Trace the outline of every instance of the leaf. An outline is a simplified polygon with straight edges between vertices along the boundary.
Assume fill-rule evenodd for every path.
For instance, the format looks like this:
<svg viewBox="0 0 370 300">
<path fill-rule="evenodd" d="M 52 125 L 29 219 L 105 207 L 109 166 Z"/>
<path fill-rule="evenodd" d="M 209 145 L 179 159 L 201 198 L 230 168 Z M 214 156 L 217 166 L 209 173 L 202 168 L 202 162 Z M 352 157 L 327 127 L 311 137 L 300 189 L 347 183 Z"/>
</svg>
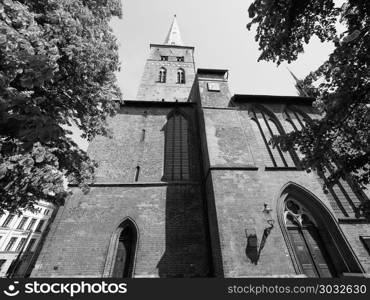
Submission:
<svg viewBox="0 0 370 300">
<path fill-rule="evenodd" d="M 46 152 L 45 148 L 39 145 L 35 147 L 34 148 L 32 152 L 33 157 L 34 157 L 36 162 L 39 163 L 43 162 L 44 158 L 45 158 Z"/>
<path fill-rule="evenodd" d="M 101 1 L 68 0 L 62 1 L 46 1 L 42 0 L 24 1 L 1 0 L 0 7 L 0 149 L 2 187 L 0 191 L 0 213 L 7 209 L 11 211 L 32 206 L 35 202 L 40 200 L 60 202 L 67 194 L 60 174 L 65 173 L 74 177 L 77 185 L 85 186 L 93 179 L 94 165 L 85 152 L 81 151 L 70 138 L 68 130 L 61 127 L 66 124 L 77 123 L 83 135 L 91 139 L 98 135 L 108 135 L 107 118 L 114 115 L 117 110 L 114 103 L 106 99 L 120 99 L 121 95 L 115 79 L 115 72 L 119 69 L 118 48 L 116 39 L 109 27 L 111 16 L 121 16 L 121 4 L 119 0 Z M 52 185 L 45 190 L 51 191 L 45 194 L 43 190 L 47 183 Z"/>
<path fill-rule="evenodd" d="M 4 178 L 6 176 L 8 168 L 7 170 L 7 168 L 5 164 L 1 164 L 0 167 L 0 180 Z"/>
</svg>

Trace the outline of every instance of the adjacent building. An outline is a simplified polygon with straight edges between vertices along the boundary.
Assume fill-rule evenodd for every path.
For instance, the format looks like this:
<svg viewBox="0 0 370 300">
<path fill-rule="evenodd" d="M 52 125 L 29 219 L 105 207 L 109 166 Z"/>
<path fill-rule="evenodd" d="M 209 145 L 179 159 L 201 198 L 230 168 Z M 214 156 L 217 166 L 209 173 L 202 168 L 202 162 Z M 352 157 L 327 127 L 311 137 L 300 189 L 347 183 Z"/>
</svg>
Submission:
<svg viewBox="0 0 370 300">
<path fill-rule="evenodd" d="M 55 206 L 53 204 L 41 201 L 35 206 L 35 212 L 24 210 L 21 215 L 11 214 L 7 212 L 0 216 L 0 277 L 28 277 L 31 272 L 50 222 L 55 210 Z"/>
</svg>

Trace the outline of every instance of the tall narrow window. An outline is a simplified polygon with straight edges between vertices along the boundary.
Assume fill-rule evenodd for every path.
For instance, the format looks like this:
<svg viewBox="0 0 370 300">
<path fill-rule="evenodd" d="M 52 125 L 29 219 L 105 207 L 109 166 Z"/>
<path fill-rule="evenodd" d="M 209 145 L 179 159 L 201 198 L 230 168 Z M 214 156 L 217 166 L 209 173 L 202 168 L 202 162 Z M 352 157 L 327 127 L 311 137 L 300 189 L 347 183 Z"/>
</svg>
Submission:
<svg viewBox="0 0 370 300">
<path fill-rule="evenodd" d="M 147 130 L 143 129 L 141 135 L 140 141 L 143 142 L 145 141 L 145 137 L 146 131 Z"/>
<path fill-rule="evenodd" d="M 5 228 L 9 227 L 10 224 L 13 219 L 14 219 L 15 215 L 13 214 L 9 214 L 2 225 L 2 227 L 6 227 Z"/>
<path fill-rule="evenodd" d="M 33 246 L 35 245 L 36 241 L 35 237 L 34 239 L 33 237 L 28 244 L 26 250 L 26 252 L 32 252 L 33 250 Z"/>
<path fill-rule="evenodd" d="M 167 72 L 165 68 L 163 67 L 162 67 L 159 72 L 159 77 L 158 81 L 161 83 L 165 83 L 166 81 L 166 76 Z"/>
<path fill-rule="evenodd" d="M 18 229 L 22 230 L 24 227 L 24 226 L 28 219 L 28 217 L 22 217 L 21 221 L 20 222 L 17 227 L 17 229 Z"/>
<path fill-rule="evenodd" d="M 16 248 L 16 251 L 22 251 L 27 239 L 28 238 L 21 238 L 21 239 Z"/>
<path fill-rule="evenodd" d="M 137 240 L 137 231 L 135 225 L 129 220 L 127 220 L 121 224 L 117 233 L 118 240 L 114 257 L 114 263 L 113 268 L 112 277 L 117 278 L 129 278 L 133 276 L 134 268 L 135 253 Z"/>
<path fill-rule="evenodd" d="M 266 153 L 265 157 L 269 157 L 269 159 L 265 162 L 267 167 L 282 168 L 295 167 L 295 163 L 292 157 L 290 152 L 283 152 L 279 146 L 280 145 L 272 145 L 271 140 L 273 136 L 284 134 L 283 130 L 276 119 L 269 113 L 265 109 L 253 108 L 251 111 L 251 115 L 252 119 L 255 123 L 255 128 L 258 129 L 260 136 L 258 139 L 261 140 L 261 136 L 264 144 Z"/>
<path fill-rule="evenodd" d="M 27 230 L 33 230 L 33 228 L 37 220 L 38 219 L 32 218 L 30 222 L 27 227 Z"/>
<path fill-rule="evenodd" d="M 17 238 L 16 237 L 12 237 L 9 241 L 6 247 L 5 248 L 5 252 L 10 251 L 12 251 L 13 247 L 15 244 L 17 240 Z"/>
<path fill-rule="evenodd" d="M 178 69 L 177 74 L 177 83 L 181 84 L 185 84 L 185 71 L 182 69 Z"/>
<path fill-rule="evenodd" d="M 134 177 L 135 182 L 137 182 L 139 178 L 140 172 L 140 166 L 137 166 L 135 172 L 135 179 Z"/>
<path fill-rule="evenodd" d="M 45 222 L 45 220 L 40 220 L 36 229 L 35 232 L 41 232 L 44 224 Z"/>
<path fill-rule="evenodd" d="M 176 111 L 169 117 L 165 127 L 165 148 L 164 171 L 164 180 L 175 181 L 188 180 L 189 178 L 189 131 L 188 121 L 180 112 Z"/>
</svg>

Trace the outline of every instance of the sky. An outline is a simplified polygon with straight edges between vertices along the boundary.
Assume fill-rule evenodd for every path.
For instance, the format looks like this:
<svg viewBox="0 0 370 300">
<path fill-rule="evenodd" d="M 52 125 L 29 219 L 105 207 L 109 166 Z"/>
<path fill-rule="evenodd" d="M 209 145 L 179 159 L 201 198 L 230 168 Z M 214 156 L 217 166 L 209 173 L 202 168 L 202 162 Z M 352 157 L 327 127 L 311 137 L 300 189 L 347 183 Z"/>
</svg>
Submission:
<svg viewBox="0 0 370 300">
<path fill-rule="evenodd" d="M 282 64 L 278 67 L 272 62 L 257 61 L 260 54 L 258 44 L 255 40 L 255 27 L 250 31 L 246 30 L 246 25 L 250 20 L 248 16 L 248 7 L 253 0 L 122 0 L 123 14 L 122 19 L 116 18 L 112 20 L 111 25 L 120 45 L 119 52 L 121 63 L 121 70 L 117 75 L 118 83 L 123 94 L 123 99 L 130 100 L 135 99 L 146 60 L 149 54 L 149 43 L 163 43 L 170 27 L 174 14 L 176 14 L 183 40 L 186 46 L 195 46 L 195 60 L 197 68 L 217 68 L 229 70 L 229 83 L 232 94 L 296 95 L 295 82 L 287 69 L 287 65 L 295 73 L 298 78 L 303 78 L 311 71 L 315 70 L 326 60 L 333 49 L 332 44 L 322 44 L 316 37 L 305 47 L 305 53 L 301 54 L 296 62 L 289 64 Z"/>
</svg>

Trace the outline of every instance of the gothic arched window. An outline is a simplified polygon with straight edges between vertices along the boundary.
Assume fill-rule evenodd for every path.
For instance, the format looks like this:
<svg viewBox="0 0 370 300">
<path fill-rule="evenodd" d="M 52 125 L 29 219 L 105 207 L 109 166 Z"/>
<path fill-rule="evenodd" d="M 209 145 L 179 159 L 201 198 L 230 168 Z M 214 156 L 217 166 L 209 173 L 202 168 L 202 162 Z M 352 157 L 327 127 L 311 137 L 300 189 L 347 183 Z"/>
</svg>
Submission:
<svg viewBox="0 0 370 300">
<path fill-rule="evenodd" d="M 177 75 L 177 83 L 181 84 L 185 84 L 185 72 L 184 70 L 180 68 L 179 70 L 178 68 Z"/>
<path fill-rule="evenodd" d="M 253 121 L 252 126 L 257 134 L 257 138 L 260 142 L 260 143 L 265 145 L 265 148 L 261 151 L 264 151 L 265 157 L 265 162 L 267 167 L 281 168 L 295 167 L 296 165 L 294 161 L 290 152 L 283 152 L 279 145 L 272 145 L 271 142 L 272 137 L 275 136 L 284 134 L 283 130 L 277 119 L 269 112 L 265 109 L 259 106 L 251 109 L 250 113 Z"/>
<path fill-rule="evenodd" d="M 160 67 L 159 75 L 159 79 L 157 80 L 161 83 L 165 83 L 166 82 L 166 78 L 167 70 L 163 67 L 161 69 Z"/>
<path fill-rule="evenodd" d="M 109 248 L 104 272 L 103 277 L 124 278 L 129 278 L 133 276 L 134 272 L 135 256 L 138 234 L 137 228 L 131 219 L 128 218 L 119 225 L 112 237 Z"/>
<path fill-rule="evenodd" d="M 336 180 L 335 184 L 331 185 L 328 189 L 328 198 L 335 213 L 338 217 L 355 217 L 359 215 L 359 206 L 365 197 L 362 193 L 359 188 L 356 188 L 356 183 L 352 180 L 350 176 L 346 176 L 346 179 L 341 178 Z M 309 116 L 300 111 L 300 110 L 293 106 L 288 106 L 284 112 L 286 123 L 289 128 L 285 128 L 288 132 L 293 131 L 299 131 L 303 129 L 312 121 Z M 328 182 L 327 178 L 334 173 L 337 167 L 336 167 L 335 163 L 330 164 L 328 163 L 322 172 L 319 172 L 319 174 L 325 184 L 328 186 Z M 297 154 L 300 159 L 304 158 L 301 152 L 297 151 Z"/>
<path fill-rule="evenodd" d="M 335 277 L 335 273 L 332 262 L 325 247 L 318 229 L 308 211 L 307 211 L 293 198 L 288 198 L 285 204 L 284 218 L 290 240 L 304 274 L 310 277 Z"/>
<path fill-rule="evenodd" d="M 306 116 L 298 110 L 290 107 L 287 107 L 284 112 L 285 118 L 288 123 L 290 125 L 290 129 L 285 129 L 289 132 L 294 131 L 299 131 L 303 129 L 310 120 L 308 116 Z"/>
<path fill-rule="evenodd" d="M 352 273 L 362 273 L 362 268 L 340 229 L 336 221 L 328 210 L 321 202 L 308 192 L 294 184 L 290 184 L 285 188 L 279 201 L 279 222 L 297 273 L 304 274 L 309 277 L 337 277 Z"/>
<path fill-rule="evenodd" d="M 189 180 L 189 127 L 187 119 L 178 111 L 176 111 L 169 115 L 167 122 L 165 126 L 165 146 L 164 169 L 164 180 L 176 181 L 185 180 Z"/>
</svg>

